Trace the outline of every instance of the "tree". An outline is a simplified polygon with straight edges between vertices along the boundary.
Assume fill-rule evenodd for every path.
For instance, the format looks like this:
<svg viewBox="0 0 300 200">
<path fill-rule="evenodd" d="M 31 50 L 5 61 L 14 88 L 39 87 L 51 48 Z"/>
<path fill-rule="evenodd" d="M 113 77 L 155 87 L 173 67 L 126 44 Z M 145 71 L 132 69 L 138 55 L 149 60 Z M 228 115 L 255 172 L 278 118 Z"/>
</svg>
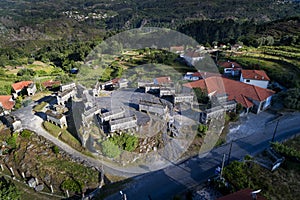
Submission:
<svg viewBox="0 0 300 200">
<path fill-rule="evenodd" d="M 300 110 L 300 88 L 293 88 L 291 89 L 290 89 L 286 92 L 281 94 L 283 97 L 283 103 L 286 108 L 295 109 L 296 109 Z"/>
<path fill-rule="evenodd" d="M 194 88 L 194 92 L 197 99 L 199 103 L 207 104 L 209 102 L 209 98 L 207 92 L 199 88 Z"/>
<path fill-rule="evenodd" d="M 116 145 L 112 142 L 110 140 L 106 140 L 102 142 L 102 153 L 106 156 L 111 157 L 109 158 L 114 158 L 120 155 L 120 150 L 117 145 Z"/>
<path fill-rule="evenodd" d="M 34 71 L 31 69 L 23 68 L 25 69 L 22 69 L 17 72 L 17 76 L 34 76 L 35 75 L 35 71 Z"/>
<path fill-rule="evenodd" d="M 239 102 L 236 106 L 236 113 L 239 114 L 243 111 L 243 105 L 240 103 Z"/>
<path fill-rule="evenodd" d="M 0 199 L 3 200 L 16 200 L 20 199 L 20 193 L 18 189 L 16 187 L 11 181 L 7 181 L 4 177 L 1 177 L 0 180 Z"/>
<path fill-rule="evenodd" d="M 124 134 L 120 135 L 115 135 L 115 136 L 110 138 L 111 143 L 112 142 L 120 148 L 127 151 L 133 151 L 137 148 L 138 144 L 138 138 L 136 136 L 127 134 Z"/>
</svg>

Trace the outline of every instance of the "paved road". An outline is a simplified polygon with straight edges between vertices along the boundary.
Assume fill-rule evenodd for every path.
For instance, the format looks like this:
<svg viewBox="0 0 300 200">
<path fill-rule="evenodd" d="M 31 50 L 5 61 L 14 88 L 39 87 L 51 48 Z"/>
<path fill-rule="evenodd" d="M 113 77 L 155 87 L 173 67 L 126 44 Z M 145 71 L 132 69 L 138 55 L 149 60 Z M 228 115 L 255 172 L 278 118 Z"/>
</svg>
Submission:
<svg viewBox="0 0 300 200">
<path fill-rule="evenodd" d="M 103 163 L 103 168 L 105 172 L 116 175 L 128 177 L 134 176 L 140 174 L 140 173 L 129 172 L 127 173 L 116 167 L 110 166 L 109 164 L 99 160 L 91 158 L 92 157 L 87 156 L 72 148 L 46 131 L 44 129 L 42 126 L 43 119 L 32 112 L 32 107 L 37 103 L 33 103 L 28 106 L 24 108 L 18 110 L 12 113 L 12 115 L 14 115 L 18 117 L 21 121 L 23 129 L 27 129 L 33 131 L 39 135 L 42 136 L 53 143 L 67 153 L 73 158 L 79 161 L 84 162 L 85 162 L 90 166 L 96 167 L 97 169 L 101 169 Z"/>
<path fill-rule="evenodd" d="M 222 158 L 224 154 L 228 154 L 229 150 L 229 143 L 218 148 L 214 149 L 205 155 L 194 157 L 178 165 L 174 165 L 159 171 L 150 173 L 136 177 L 134 181 L 127 186 L 123 191 L 127 196 L 127 200 L 135 199 L 144 200 L 149 200 L 171 199 L 174 195 L 199 184 L 205 181 L 214 174 L 214 169 L 219 165 L 221 165 Z M 234 141 L 232 147 L 232 151 L 230 160 L 237 160 L 242 159 L 246 154 L 254 155 L 267 147 L 272 137 L 277 121 L 272 121 L 274 122 L 267 123 L 263 132 L 258 132 L 252 135 Z M 300 117 L 299 113 L 292 113 L 283 116 L 280 120 L 275 139 L 276 141 L 280 141 L 286 138 L 288 138 L 296 134 L 300 133 Z M 121 199 L 120 193 L 107 197 L 107 200 L 114 200 Z"/>
<path fill-rule="evenodd" d="M 152 200 L 159 199 L 169 199 L 176 194 L 203 182 L 214 173 L 214 169 L 221 164 L 222 157 L 229 152 L 229 143 L 218 148 L 214 149 L 205 155 L 198 156 L 190 159 L 178 165 L 173 165 L 162 170 L 139 176 L 136 176 L 140 173 L 132 171 L 127 173 L 120 170 L 104 164 L 104 170 L 109 173 L 126 176 L 132 176 L 136 175 L 135 179 L 124 191 L 127 195 L 127 199 L 149 199 L 149 194 Z M 42 127 L 42 119 L 32 113 L 31 109 L 34 103 L 27 107 L 14 112 L 12 113 L 21 119 L 23 127 L 33 131 L 49 140 L 79 161 L 84 161 L 90 165 L 98 168 L 102 165 L 100 160 L 95 159 L 88 157 L 73 149 L 47 132 Z M 267 147 L 272 137 L 277 120 L 272 122 L 267 123 L 263 132 L 258 132 L 242 139 L 234 140 L 232 148 L 231 159 L 241 159 L 247 154 L 255 154 Z M 280 121 L 277 131 L 276 140 L 282 140 L 298 133 L 300 133 L 300 113 L 292 113 L 283 116 Z M 120 194 L 116 194 L 106 198 L 110 200 L 120 199 Z"/>
</svg>

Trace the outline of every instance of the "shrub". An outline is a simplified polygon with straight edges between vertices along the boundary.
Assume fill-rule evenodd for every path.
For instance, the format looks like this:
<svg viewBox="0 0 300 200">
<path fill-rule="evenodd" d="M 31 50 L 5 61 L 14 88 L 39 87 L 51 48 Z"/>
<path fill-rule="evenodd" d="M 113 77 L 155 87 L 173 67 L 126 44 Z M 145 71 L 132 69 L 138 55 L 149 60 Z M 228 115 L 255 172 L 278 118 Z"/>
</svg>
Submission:
<svg viewBox="0 0 300 200">
<path fill-rule="evenodd" d="M 59 148 L 57 146 L 53 146 L 52 149 L 53 153 L 58 154 L 59 152 Z"/>
<path fill-rule="evenodd" d="M 297 160 L 300 160 L 300 152 L 293 148 L 277 142 L 273 143 L 272 142 L 272 146 L 275 151 L 287 157 L 299 159 Z"/>
<path fill-rule="evenodd" d="M 101 143 L 102 145 L 102 153 L 106 156 L 111 157 L 109 158 L 114 158 L 120 155 L 120 150 L 117 145 L 114 144 L 114 143 L 109 140 L 106 140 Z"/>
<path fill-rule="evenodd" d="M 133 151 L 137 148 L 138 144 L 138 138 L 136 136 L 127 134 L 124 134 L 120 135 L 115 135 L 115 136 L 108 139 L 120 148 L 127 151 Z"/>
<path fill-rule="evenodd" d="M 15 149 L 17 146 L 17 141 L 18 133 L 13 133 L 11 137 L 6 140 L 8 141 L 6 141 L 9 146 L 13 149 Z"/>
<path fill-rule="evenodd" d="M 61 188 L 64 190 L 66 190 L 79 193 L 82 191 L 83 184 L 81 182 L 74 179 L 69 179 L 71 178 L 64 180 L 62 184 L 61 183 Z"/>
<path fill-rule="evenodd" d="M 236 161 L 234 161 L 224 169 L 224 175 L 226 179 L 231 181 L 234 186 L 239 189 L 243 188 L 247 188 L 249 185 L 249 181 L 248 176 L 245 171 L 245 167 L 246 167 L 244 163 Z"/>
<path fill-rule="evenodd" d="M 14 183 L 10 181 L 8 181 L 3 177 L 1 177 L 0 180 L 0 199 L 6 200 L 10 200 L 11 199 L 16 200 L 20 199 L 21 196 L 19 191 L 16 187 Z"/>
<path fill-rule="evenodd" d="M 27 139 L 31 137 L 30 136 L 32 135 L 32 132 L 28 130 L 23 130 L 21 133 L 21 135 L 22 137 Z"/>
</svg>

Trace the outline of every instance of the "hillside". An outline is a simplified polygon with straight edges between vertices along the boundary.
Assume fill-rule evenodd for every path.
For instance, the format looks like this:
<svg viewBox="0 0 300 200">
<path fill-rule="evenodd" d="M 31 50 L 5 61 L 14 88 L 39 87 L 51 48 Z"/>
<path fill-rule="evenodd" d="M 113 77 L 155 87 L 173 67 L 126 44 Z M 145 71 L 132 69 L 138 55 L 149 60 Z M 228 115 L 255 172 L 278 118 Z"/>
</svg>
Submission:
<svg viewBox="0 0 300 200">
<path fill-rule="evenodd" d="M 258 24 L 253 21 L 238 22 L 231 19 L 219 21 L 213 20 L 207 20 L 197 21 L 190 23 L 184 25 L 178 28 L 179 31 L 188 35 L 192 37 L 201 43 L 207 42 L 211 43 L 215 41 L 227 43 L 234 43 L 238 41 L 242 42 L 248 46 L 273 45 L 290 45 L 299 41 L 300 35 L 300 17 L 292 17 L 288 18 L 277 20 L 270 22 L 266 22 Z M 273 42 L 269 44 L 262 40 L 268 36 L 272 38 Z M 261 37 L 261 41 L 257 40 Z"/>
<path fill-rule="evenodd" d="M 144 1 L 132 0 L 125 1 L 117 0 L 113 1 L 107 0 L 92 0 L 88 1 L 78 0 L 68 1 L 56 0 L 49 1 L 43 0 L 26 0 L 22 1 L 4 0 L 0 2 L 0 35 L 10 41 L 31 40 L 43 39 L 41 40 L 70 39 L 78 38 L 82 39 L 93 38 L 107 30 L 116 30 L 140 27 L 141 26 L 149 26 L 166 27 L 174 29 L 180 26 L 194 21 L 203 20 L 208 20 L 231 19 L 240 21 L 251 20 L 258 22 L 266 22 L 288 17 L 300 15 L 300 3 L 296 1 L 255 0 L 251 1 L 237 0 L 201 0 L 203 1 L 191 0 L 184 1 L 172 0 L 165 1 L 149 0 Z"/>
</svg>

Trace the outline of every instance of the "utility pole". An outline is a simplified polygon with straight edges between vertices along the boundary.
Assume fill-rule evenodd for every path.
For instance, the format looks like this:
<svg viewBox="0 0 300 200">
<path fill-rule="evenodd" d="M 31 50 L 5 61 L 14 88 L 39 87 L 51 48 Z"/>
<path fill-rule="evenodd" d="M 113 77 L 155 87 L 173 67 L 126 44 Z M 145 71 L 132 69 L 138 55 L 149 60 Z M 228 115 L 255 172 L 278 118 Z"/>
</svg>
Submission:
<svg viewBox="0 0 300 200">
<path fill-rule="evenodd" d="M 278 119 L 273 133 L 272 142 L 274 142 L 275 136 L 277 131 L 278 125 L 280 120 Z"/>
<path fill-rule="evenodd" d="M 222 179 L 222 175 L 225 162 L 226 154 L 223 154 L 223 157 L 221 170 L 220 175 L 220 179 Z"/>
<path fill-rule="evenodd" d="M 229 153 L 228 153 L 227 166 L 229 164 L 231 155 L 232 147 L 233 140 L 232 142 L 231 140 L 230 144 Z"/>
</svg>

